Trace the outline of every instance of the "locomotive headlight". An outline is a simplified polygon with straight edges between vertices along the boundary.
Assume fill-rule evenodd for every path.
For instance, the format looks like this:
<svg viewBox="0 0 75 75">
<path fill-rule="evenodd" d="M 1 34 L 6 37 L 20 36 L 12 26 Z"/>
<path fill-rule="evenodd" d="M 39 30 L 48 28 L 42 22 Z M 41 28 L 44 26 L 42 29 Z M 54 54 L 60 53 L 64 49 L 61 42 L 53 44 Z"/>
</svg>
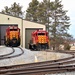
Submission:
<svg viewBox="0 0 75 75">
<path fill-rule="evenodd" d="M 17 29 L 16 25 L 14 28 L 15 29 Z"/>
<path fill-rule="evenodd" d="M 12 25 L 11 27 L 10 25 L 10 29 L 13 29 Z"/>
</svg>

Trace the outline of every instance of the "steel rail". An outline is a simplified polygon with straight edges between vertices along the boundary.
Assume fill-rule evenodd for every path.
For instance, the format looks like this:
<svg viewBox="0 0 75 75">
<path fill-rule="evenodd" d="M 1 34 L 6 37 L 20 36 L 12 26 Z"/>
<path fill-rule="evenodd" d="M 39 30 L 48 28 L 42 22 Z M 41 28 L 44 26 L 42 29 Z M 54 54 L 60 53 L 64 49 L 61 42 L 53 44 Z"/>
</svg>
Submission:
<svg viewBox="0 0 75 75">
<path fill-rule="evenodd" d="M 56 66 L 54 67 L 59 66 L 63 65 L 63 67 L 66 63 L 68 65 L 72 63 L 72 64 L 75 63 L 75 60 L 69 61 L 71 60 L 67 61 L 66 61 L 54 63 L 46 64 L 46 61 L 43 65 L 37 64 L 39 65 L 32 65 L 31 63 L 32 66 L 27 66 L 23 65 L 17 66 L 16 65 L 13 67 L 6 67 L 8 68 L 5 67 L 1 68 L 0 66 L 0 70 L 7 70 L 11 69 L 12 70 L 13 69 L 15 70 L 18 69 L 16 70 L 20 69 L 29 68 L 30 69 L 36 67 L 38 68 L 39 66 L 40 68 L 44 66 L 45 67 L 51 66 L 50 67 L 54 66 L 52 67 Z M 30 65 L 30 64 L 29 64 L 29 65 Z"/>
<path fill-rule="evenodd" d="M 35 67 L 42 66 L 52 65 L 50 66 L 55 65 L 61 65 L 66 64 L 75 63 L 75 60 L 69 60 L 72 59 L 75 57 L 75 56 L 72 57 L 67 58 L 67 60 L 63 61 L 57 61 L 59 62 L 53 61 L 54 62 L 49 61 L 41 62 L 34 63 L 26 64 L 19 65 L 7 66 L 0 67 L 0 71 L 2 69 L 6 69 L 15 68 L 16 66 L 16 68 L 20 67 L 18 68 L 23 67 L 28 67 L 29 68 L 35 66 Z M 62 60 L 63 60 L 63 59 L 62 58 Z"/>
<path fill-rule="evenodd" d="M 61 53 L 72 54 L 72 55 L 75 54 L 75 51 L 74 50 L 68 51 L 70 50 L 56 50 L 54 51 L 46 50 L 46 52 L 56 52 Z"/>
<path fill-rule="evenodd" d="M 24 50 L 22 48 L 18 47 L 16 48 L 19 48 L 21 51 L 22 52 L 18 54 L 13 56 L 12 54 L 12 56 L 8 56 L 0 57 L 0 60 L 12 58 L 20 56 L 24 53 Z M 14 52 L 16 50 L 12 47 L 10 47 L 13 49 Z"/>
<path fill-rule="evenodd" d="M 48 67 L 36 68 L 37 67 L 30 69 L 25 69 L 27 68 L 23 69 L 15 70 L 1 71 L 0 74 L 11 74 L 9 75 L 14 74 L 21 74 L 19 73 L 23 74 L 21 73 L 28 74 L 34 73 L 45 72 L 52 72 L 57 71 L 55 72 L 59 71 L 59 72 L 63 70 L 70 71 L 75 71 L 75 65 L 71 66 L 65 66 L 61 67 L 63 66 L 59 67 L 57 67 L 51 68 L 53 67 Z"/>
<path fill-rule="evenodd" d="M 53 52 L 62 53 L 74 55 L 75 53 L 75 51 L 71 50 L 73 51 L 70 51 L 66 50 L 68 51 L 61 50 L 49 51 L 51 50 L 46 50 L 46 52 Z"/>
<path fill-rule="evenodd" d="M 15 51 L 16 50 L 12 49 L 12 52 L 8 53 L 9 54 L 0 55 L 0 58 L 3 57 L 13 54 Z M 11 47 L 10 46 L 10 48 L 11 48 Z"/>
<path fill-rule="evenodd" d="M 49 71 L 46 71 L 49 72 L 51 67 L 51 72 L 54 72 L 55 70 L 54 69 L 56 69 L 56 71 L 58 71 L 57 69 L 59 68 L 59 70 L 63 71 L 64 70 L 66 69 L 66 70 L 69 70 L 72 71 L 72 70 L 75 70 L 75 65 L 70 65 L 70 63 L 72 64 L 72 63 L 75 63 L 75 60 L 69 60 L 75 58 L 75 56 L 69 57 L 69 58 L 67 58 L 67 60 L 66 59 L 64 60 L 63 58 L 62 60 L 61 59 L 58 61 L 55 60 L 54 63 L 51 62 L 51 61 L 46 61 L 46 62 L 32 63 L 32 64 L 15 65 L 16 66 L 0 67 L 0 70 L 3 71 L 3 73 L 10 73 L 10 72 L 14 71 L 13 74 L 17 74 L 18 73 L 19 74 L 19 72 L 20 72 L 20 74 L 23 74 L 23 71 L 24 71 L 24 75 L 26 73 L 26 75 L 33 72 L 34 69 L 35 73 L 39 70 L 39 73 L 40 71 L 42 72 L 44 72 L 44 71 L 49 69 Z M 70 65 L 70 66 L 64 66 L 64 64 L 67 64 L 68 63 L 68 65 Z M 6 68 L 4 71 L 2 70 L 1 69 Z M 26 73 L 28 71 L 29 73 Z M 31 72 L 29 71 L 32 70 Z M 27 71 L 25 72 L 25 70 Z M 41 71 L 42 69 L 43 71 Z M 53 66 L 53 69 L 52 69 Z M 42 63 L 40 64 L 40 63 Z M 54 64 L 56 64 L 54 65 Z M 64 69 L 64 68 L 66 68 Z M 52 71 L 52 70 L 54 70 Z M 17 71 L 15 72 L 15 71 Z M 18 72 L 16 73 L 16 72 Z M 9 75 L 11 75 L 9 74 Z M 61 61 L 60 61 L 61 60 Z M 53 64 L 53 65 L 52 64 Z M 6 69 L 7 69 L 7 70 Z M 43 69 L 44 69 L 44 70 Z M 6 71 L 5 71 L 6 70 Z M 5 72 L 4 72 L 5 71 Z M 21 71 L 21 72 L 20 71 Z M 60 71 L 59 72 L 60 72 Z M 14 72 L 15 72 L 15 73 Z"/>
</svg>

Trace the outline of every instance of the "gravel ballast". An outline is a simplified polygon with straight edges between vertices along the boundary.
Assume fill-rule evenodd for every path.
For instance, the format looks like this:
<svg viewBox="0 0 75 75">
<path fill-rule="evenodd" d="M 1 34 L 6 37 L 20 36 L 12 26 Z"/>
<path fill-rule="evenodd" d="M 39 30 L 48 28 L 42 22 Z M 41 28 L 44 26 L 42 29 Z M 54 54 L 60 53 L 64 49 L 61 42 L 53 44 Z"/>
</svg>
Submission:
<svg viewBox="0 0 75 75">
<path fill-rule="evenodd" d="M 7 66 L 14 65 L 23 64 L 36 62 L 37 59 L 37 62 L 46 61 L 51 60 L 55 60 L 68 57 L 71 56 L 69 54 L 57 53 L 53 52 L 39 51 L 32 51 L 28 49 L 22 48 L 24 50 L 24 54 L 20 56 L 13 58 L 6 59 L 0 60 L 0 66 Z M 12 50 L 10 47 L 0 46 L 0 55 L 3 55 L 7 53 L 7 54 L 11 52 Z M 11 55 L 15 55 L 20 53 L 22 51 L 17 48 L 15 48 L 16 50 L 14 54 Z"/>
</svg>

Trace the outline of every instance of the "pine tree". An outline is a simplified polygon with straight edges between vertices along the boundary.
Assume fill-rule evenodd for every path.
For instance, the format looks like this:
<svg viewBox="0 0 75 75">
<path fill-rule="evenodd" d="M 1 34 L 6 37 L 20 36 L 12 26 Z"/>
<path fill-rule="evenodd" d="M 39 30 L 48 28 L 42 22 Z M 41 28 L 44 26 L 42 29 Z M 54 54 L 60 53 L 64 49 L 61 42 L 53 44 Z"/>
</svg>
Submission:
<svg viewBox="0 0 75 75">
<path fill-rule="evenodd" d="M 43 0 L 43 2 L 39 3 L 38 10 L 37 9 L 38 13 L 37 16 L 38 14 L 38 22 L 46 25 L 46 28 L 49 33 L 49 27 L 50 29 L 49 25 L 51 21 L 49 20 L 51 16 L 50 13 L 51 15 L 50 4 L 50 0 Z"/>
<path fill-rule="evenodd" d="M 50 42 L 52 47 L 53 47 L 54 50 L 58 48 L 59 48 L 60 44 L 64 44 L 64 41 L 70 38 L 72 37 L 70 36 L 72 35 L 68 34 L 67 30 L 68 31 L 70 24 L 69 20 L 70 22 L 70 17 L 65 14 L 69 11 L 63 9 L 63 5 L 61 3 L 62 1 L 57 0 L 49 2 L 51 1 L 49 0 L 43 0 L 43 2 L 39 3 L 38 4 L 37 0 L 31 0 L 33 1 L 29 4 L 29 8 L 27 10 L 27 18 L 25 19 L 29 19 L 27 20 L 38 22 L 43 24 L 46 25 L 47 30 L 49 33 L 51 40 Z M 36 5 L 35 3 L 36 1 Z"/>
<path fill-rule="evenodd" d="M 9 13 L 9 8 L 10 7 L 6 6 L 5 6 L 3 11 L 2 9 L 2 13 L 5 14 L 9 14 L 10 12 Z"/>
<path fill-rule="evenodd" d="M 62 6 L 61 1 L 57 0 L 54 1 L 56 2 L 52 2 L 51 5 L 51 13 L 52 11 L 51 16 L 51 21 L 52 19 L 50 26 L 51 28 L 50 29 L 51 35 L 53 39 L 52 43 L 53 41 L 54 43 L 53 44 L 54 50 L 57 46 L 58 48 L 60 44 L 64 43 L 64 39 L 68 38 L 66 37 L 70 37 L 70 36 L 67 32 L 69 28 L 70 24 L 69 20 L 71 19 L 66 15 L 67 11 L 65 10 L 63 10 L 63 4 Z M 60 39 L 60 43 L 59 41 Z"/>
<path fill-rule="evenodd" d="M 29 6 L 27 10 L 25 11 L 27 12 L 26 15 L 26 20 L 28 20 L 32 21 L 37 22 L 37 9 L 39 2 L 36 0 L 31 0 L 33 1 L 29 3 Z"/>
<path fill-rule="evenodd" d="M 14 3 L 13 5 L 12 3 L 10 10 L 11 8 L 11 12 L 13 16 L 17 16 L 17 17 L 22 15 L 23 11 L 22 13 L 22 6 L 21 6 L 15 2 Z"/>
<path fill-rule="evenodd" d="M 12 7 L 5 6 L 3 11 L 2 9 L 2 13 L 14 16 L 18 17 L 22 17 L 23 13 L 22 10 L 22 6 L 21 6 L 15 2 L 10 6 Z"/>
</svg>

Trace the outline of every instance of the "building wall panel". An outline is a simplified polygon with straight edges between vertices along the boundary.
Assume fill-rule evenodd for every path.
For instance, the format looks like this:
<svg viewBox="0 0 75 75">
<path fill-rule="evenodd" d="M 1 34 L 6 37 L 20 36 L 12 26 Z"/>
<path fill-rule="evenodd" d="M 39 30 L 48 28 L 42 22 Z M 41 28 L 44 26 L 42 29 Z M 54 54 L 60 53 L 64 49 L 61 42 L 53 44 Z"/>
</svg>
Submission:
<svg viewBox="0 0 75 75">
<path fill-rule="evenodd" d="M 0 25 L 7 25 L 5 26 L 10 25 L 19 25 L 17 26 L 21 29 L 20 33 L 21 35 L 22 36 L 22 25 L 23 20 L 20 18 L 15 17 L 2 14 L 0 14 Z M 22 43 L 21 41 L 21 46 L 23 46 Z M 21 37 L 21 39 L 23 38 Z"/>
<path fill-rule="evenodd" d="M 45 25 L 44 25 L 37 23 L 32 22 L 24 20 L 20 18 L 15 17 L 3 14 L 0 14 L 0 25 L 19 25 L 17 26 L 21 29 L 20 33 L 21 41 L 21 46 L 25 48 L 25 38 L 26 40 L 25 36 L 26 37 L 25 33 L 26 34 L 25 30 L 27 29 L 25 28 L 32 28 L 30 29 L 36 28 L 34 29 L 41 28 L 44 30 L 45 30 Z M 1 35 L 1 34 L 0 33 L 0 35 Z"/>
<path fill-rule="evenodd" d="M 29 37 L 30 37 L 30 31 L 28 32 L 25 30 L 28 28 L 31 30 L 31 29 L 34 29 L 32 31 L 36 29 L 42 29 L 45 30 L 45 25 L 39 24 L 39 23 L 34 23 L 35 22 L 25 21 L 25 20 L 23 21 L 23 47 L 27 46 L 26 48 L 28 48 L 27 44 L 28 42 L 24 40 L 27 40 L 27 37 L 30 39 Z M 29 33 L 29 36 L 27 35 Z M 27 37 L 26 36 L 27 36 Z M 26 45 L 25 45 L 26 44 Z"/>
</svg>

